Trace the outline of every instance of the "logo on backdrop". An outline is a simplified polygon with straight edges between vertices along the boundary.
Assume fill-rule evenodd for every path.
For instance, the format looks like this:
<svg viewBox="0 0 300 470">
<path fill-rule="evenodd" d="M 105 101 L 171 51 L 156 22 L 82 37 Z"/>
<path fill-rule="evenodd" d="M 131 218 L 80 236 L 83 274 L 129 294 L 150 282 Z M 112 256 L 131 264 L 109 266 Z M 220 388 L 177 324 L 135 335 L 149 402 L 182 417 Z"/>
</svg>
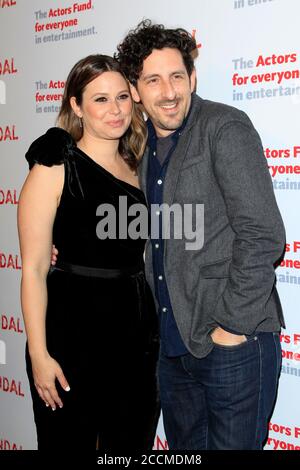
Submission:
<svg viewBox="0 0 300 470">
<path fill-rule="evenodd" d="M 299 256 L 300 252 L 300 241 L 294 241 L 291 243 L 286 243 L 286 251 L 285 256 L 277 270 L 277 282 L 287 284 L 292 284 L 300 287 L 300 260 Z M 283 273 L 282 268 L 289 269 Z"/>
<path fill-rule="evenodd" d="M 0 104 L 6 104 L 6 83 L 1 77 L 7 77 L 11 75 L 15 75 L 18 71 L 15 65 L 14 58 L 6 58 L 4 59 L 0 59 L 0 100 Z"/>
<path fill-rule="evenodd" d="M 63 8 L 51 8 L 48 10 L 40 10 L 34 11 L 34 15 L 35 23 L 34 27 L 35 37 L 35 44 L 38 45 L 44 43 L 63 41 L 89 36 L 97 34 L 97 32 L 94 25 L 88 25 L 87 27 L 83 27 L 82 23 L 85 15 L 90 15 L 90 18 L 93 19 L 93 1 L 91 0 L 82 3 L 74 2 Z"/>
<path fill-rule="evenodd" d="M 273 0 L 233 0 L 233 5 L 234 9 L 241 9 L 247 7 L 249 7 L 272 4 L 271 2 L 275 1 Z"/>
<path fill-rule="evenodd" d="M 6 254 L 2 252 L 0 252 L 0 269 L 6 269 L 21 270 L 22 268 L 20 255 L 16 254 Z"/>
<path fill-rule="evenodd" d="M 11 315 L 4 314 L 0 314 L 0 331 L 1 331 L 14 334 L 14 333 L 19 334 L 23 334 L 24 332 L 22 319 L 20 317 L 16 317 Z M 0 340 L 0 365 L 4 365 L 7 364 L 6 345 L 4 339 Z M 0 385 L 0 389 L 1 391 L 1 387 Z"/>
<path fill-rule="evenodd" d="M 3 8 L 15 6 L 17 3 L 17 1 L 15 0 L 0 0 L 0 8 Z"/>
<path fill-rule="evenodd" d="M 3 59 L 0 59 L 0 76 L 8 75 L 12 75 L 17 73 L 18 71 L 15 65 L 15 62 L 14 58 L 7 58 Z"/>
<path fill-rule="evenodd" d="M 289 426 L 273 422 L 269 422 L 269 435 L 267 440 L 266 447 L 269 450 L 300 450 L 300 427 L 296 426 Z M 299 364 L 300 358 L 300 333 L 293 332 L 289 334 L 286 330 L 285 333 L 280 335 L 280 339 L 282 352 L 282 357 L 283 361 L 281 370 L 281 374 L 287 375 L 292 378 L 300 378 L 300 372 Z"/>
<path fill-rule="evenodd" d="M 0 188 L 0 206 L 3 205 L 17 205 L 18 203 L 18 197 L 17 190 L 15 189 L 6 189 Z"/>
<path fill-rule="evenodd" d="M 265 157 L 267 158 L 269 170 L 272 177 L 274 190 L 300 190 L 300 181 L 299 177 L 300 173 L 300 146 L 294 146 L 289 148 L 279 148 L 281 149 L 269 148 L 265 148 Z M 285 179 L 279 179 L 282 175 L 286 176 Z"/>
<path fill-rule="evenodd" d="M 155 440 L 153 450 L 169 450 L 169 447 L 166 439 L 165 438 L 163 439 L 158 435 L 157 434 Z"/>
<path fill-rule="evenodd" d="M 282 352 L 283 363 L 281 372 L 288 375 L 293 376 L 300 379 L 300 334 L 293 332 L 291 335 L 286 332 L 280 335 L 280 337 Z"/>
<path fill-rule="evenodd" d="M 22 445 L 16 443 L 8 440 L 4 438 L 0 439 L 0 451 L 3 450 L 23 450 L 23 449 Z"/>
<path fill-rule="evenodd" d="M 234 72 L 232 76 L 233 94 L 233 101 L 241 101 L 245 100 L 250 101 L 263 99 L 282 98 L 288 97 L 292 99 L 296 96 L 300 97 L 300 75 L 298 54 L 294 51 L 289 51 L 285 53 L 274 53 L 270 55 L 259 54 L 255 59 L 242 57 L 234 58 L 232 61 Z"/>
<path fill-rule="evenodd" d="M 195 40 L 196 39 L 197 31 L 197 29 L 193 29 L 192 32 L 192 36 Z M 197 49 L 200 49 L 202 47 L 202 43 L 197 43 Z"/>
<path fill-rule="evenodd" d="M 60 109 L 61 103 L 63 96 L 65 84 L 65 81 L 51 79 L 50 81 L 35 80 L 35 87 L 36 91 L 35 93 L 36 113 L 40 114 L 45 113 L 58 113 Z"/>
<path fill-rule="evenodd" d="M 9 378 L 4 376 L 0 376 L 0 392 L 15 395 L 19 397 L 24 398 L 25 395 L 23 391 L 22 382 L 17 380 L 13 378 Z"/>
<path fill-rule="evenodd" d="M 269 425 L 270 437 L 268 436 L 267 445 L 273 450 L 300 450 L 300 427 L 294 427 L 278 424 L 270 421 Z M 299 440 L 299 445 L 289 442 L 289 438 L 291 438 Z M 271 437 L 274 433 L 276 437 Z"/>
<path fill-rule="evenodd" d="M 0 314 L 0 330 L 7 332 L 11 332 L 19 334 L 22 334 L 24 330 L 23 329 L 23 323 L 21 318 L 10 315 L 4 314 Z"/>
<path fill-rule="evenodd" d="M 14 141 L 19 140 L 19 138 L 17 134 L 16 127 L 15 125 L 7 125 L 1 126 L 0 124 L 0 142 L 10 141 Z"/>
</svg>

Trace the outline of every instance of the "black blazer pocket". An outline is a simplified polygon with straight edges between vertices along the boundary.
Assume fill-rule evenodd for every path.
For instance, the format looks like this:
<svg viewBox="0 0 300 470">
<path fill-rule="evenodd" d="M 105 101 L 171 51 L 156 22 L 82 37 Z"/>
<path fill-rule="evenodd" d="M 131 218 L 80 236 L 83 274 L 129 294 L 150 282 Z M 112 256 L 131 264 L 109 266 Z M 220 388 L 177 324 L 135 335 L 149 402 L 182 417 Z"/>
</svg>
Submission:
<svg viewBox="0 0 300 470">
<path fill-rule="evenodd" d="M 202 278 L 209 279 L 225 278 L 229 277 L 229 268 L 232 260 L 232 256 L 204 265 L 203 264 L 200 268 L 200 274 Z"/>
</svg>

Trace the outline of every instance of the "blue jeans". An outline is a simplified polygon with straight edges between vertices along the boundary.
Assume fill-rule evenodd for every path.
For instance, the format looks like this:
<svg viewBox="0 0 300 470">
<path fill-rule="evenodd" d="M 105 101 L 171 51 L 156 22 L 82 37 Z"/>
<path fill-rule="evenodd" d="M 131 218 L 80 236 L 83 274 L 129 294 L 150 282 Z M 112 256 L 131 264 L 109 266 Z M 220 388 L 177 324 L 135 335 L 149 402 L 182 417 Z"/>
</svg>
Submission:
<svg viewBox="0 0 300 470">
<path fill-rule="evenodd" d="M 268 424 L 275 402 L 281 363 L 281 347 L 278 333 L 258 333 L 247 338 L 246 342 L 236 346 L 226 346 L 214 345 L 213 349 L 205 358 L 199 359 L 189 353 L 183 356 L 170 358 L 161 354 L 159 362 L 159 376 L 161 400 L 165 432 L 170 450 L 261 450 L 267 437 Z"/>
</svg>

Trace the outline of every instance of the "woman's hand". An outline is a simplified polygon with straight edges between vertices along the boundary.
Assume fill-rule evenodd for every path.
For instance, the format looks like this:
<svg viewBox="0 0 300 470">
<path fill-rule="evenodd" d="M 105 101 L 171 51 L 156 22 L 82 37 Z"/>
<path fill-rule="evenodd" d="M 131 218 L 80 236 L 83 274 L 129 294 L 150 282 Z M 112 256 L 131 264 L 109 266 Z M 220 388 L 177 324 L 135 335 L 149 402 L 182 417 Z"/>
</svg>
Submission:
<svg viewBox="0 0 300 470">
<path fill-rule="evenodd" d="M 52 265 L 56 266 L 55 265 L 57 261 L 58 251 L 55 246 L 56 245 L 52 245 L 51 261 L 51 265 Z"/>
<path fill-rule="evenodd" d="M 50 405 L 53 411 L 55 410 L 57 405 L 61 408 L 63 407 L 63 403 L 59 396 L 56 388 L 55 381 L 57 379 L 61 386 L 65 391 L 69 391 L 70 389 L 69 385 L 58 362 L 49 355 L 45 357 L 36 359 L 31 358 L 33 375 L 34 379 L 35 386 L 41 399 L 45 402 L 46 406 Z"/>
</svg>

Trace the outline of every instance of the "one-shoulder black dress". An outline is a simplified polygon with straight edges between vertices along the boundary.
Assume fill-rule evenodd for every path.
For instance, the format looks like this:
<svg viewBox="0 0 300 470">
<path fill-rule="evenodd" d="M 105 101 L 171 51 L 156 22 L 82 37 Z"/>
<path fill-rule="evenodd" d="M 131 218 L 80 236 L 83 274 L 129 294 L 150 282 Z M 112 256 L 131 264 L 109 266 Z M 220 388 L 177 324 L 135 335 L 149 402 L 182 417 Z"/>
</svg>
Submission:
<svg viewBox="0 0 300 470">
<path fill-rule="evenodd" d="M 55 267 L 51 267 L 47 278 L 48 302 L 46 317 L 46 336 L 48 352 L 59 362 L 72 390 L 65 392 L 57 381 L 56 386 L 65 406 L 54 411 L 47 407 L 38 395 L 33 381 L 30 357 L 26 350 L 27 371 L 31 389 L 39 449 L 96 449 L 96 440 L 99 450 L 116 450 L 139 451 L 151 449 L 154 440 L 159 411 L 156 376 L 156 364 L 158 353 L 158 335 L 157 316 L 150 289 L 144 277 L 143 264 L 144 238 L 132 239 L 118 234 L 119 207 L 119 196 L 125 196 L 128 208 L 135 204 L 147 204 L 141 190 L 115 177 L 78 148 L 69 133 L 59 128 L 51 128 L 31 145 L 26 155 L 30 169 L 36 163 L 48 166 L 64 164 L 65 172 L 64 186 L 53 229 L 53 242 L 59 251 L 58 261 Z M 101 219 L 96 213 L 100 204 L 111 204 L 116 210 L 117 231 L 115 239 L 99 239 L 96 232 L 97 225 Z M 129 224 L 133 217 L 128 217 Z"/>
</svg>

